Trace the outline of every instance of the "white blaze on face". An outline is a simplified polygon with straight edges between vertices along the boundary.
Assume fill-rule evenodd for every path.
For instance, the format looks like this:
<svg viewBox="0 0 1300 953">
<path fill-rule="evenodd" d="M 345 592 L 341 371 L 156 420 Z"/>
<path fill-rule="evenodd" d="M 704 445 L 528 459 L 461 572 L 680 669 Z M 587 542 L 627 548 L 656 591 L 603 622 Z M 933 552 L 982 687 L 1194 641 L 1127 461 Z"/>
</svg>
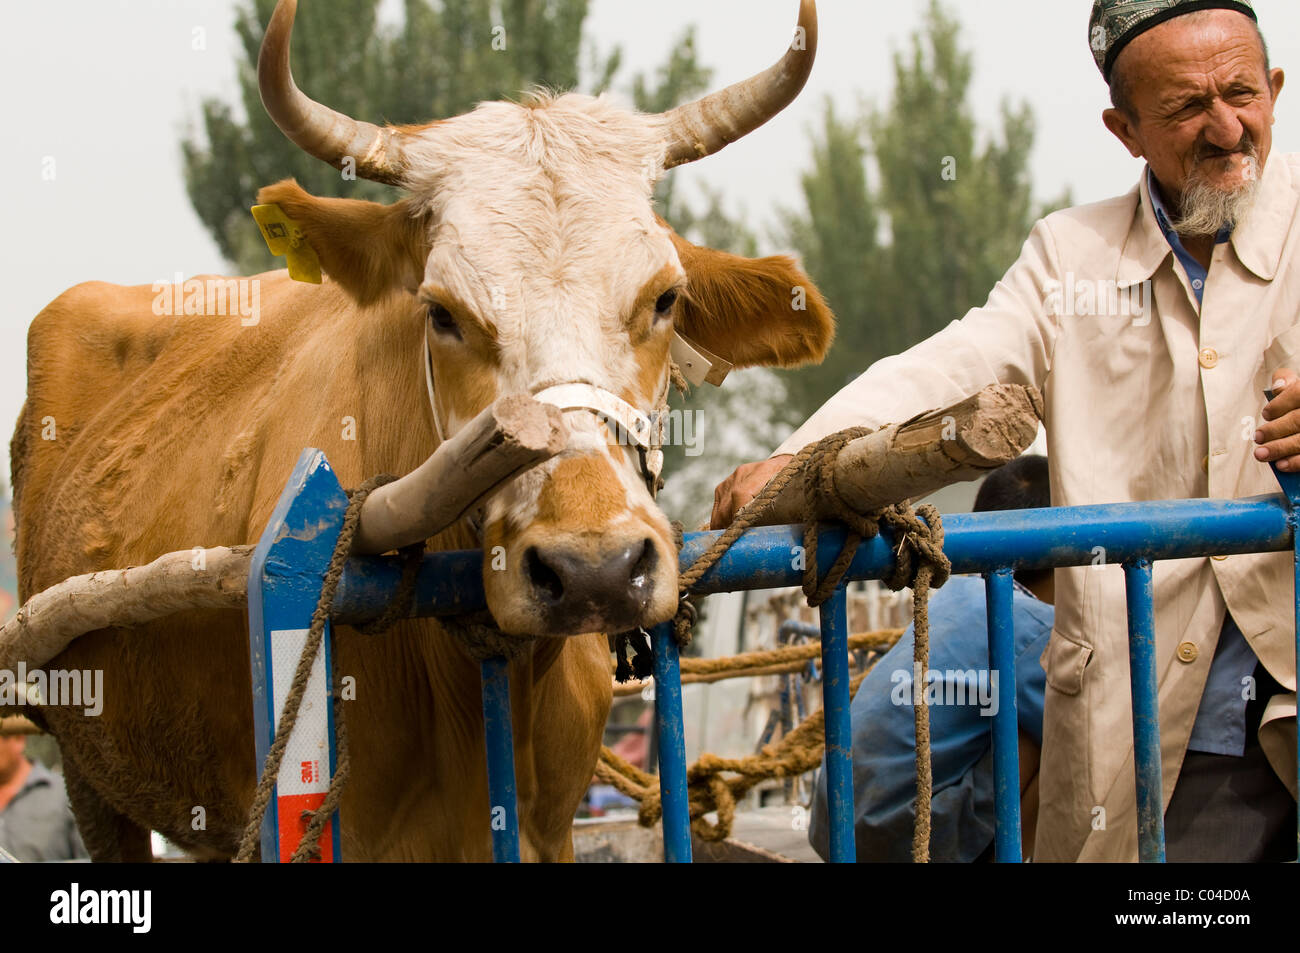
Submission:
<svg viewBox="0 0 1300 953">
<path fill-rule="evenodd" d="M 467 115 L 435 124 L 407 148 L 413 170 L 404 184 L 433 216 L 432 245 L 420 294 L 447 304 L 461 329 L 460 335 L 434 335 L 435 391 L 447 434 L 455 432 L 497 395 L 534 392 L 553 384 L 582 381 L 619 395 L 643 412 L 650 413 L 667 369 L 667 346 L 671 322 L 646 320 L 644 302 L 684 281 L 684 273 L 668 234 L 652 213 L 652 188 L 662 171 L 663 137 L 654 117 L 628 112 L 603 99 L 569 95 L 530 104 L 488 103 Z M 517 479 L 488 502 L 486 525 L 504 523 L 509 539 L 524 533 L 538 518 L 542 491 L 587 489 L 602 499 L 600 525 L 588 528 L 607 537 L 670 538 L 666 521 L 652 502 L 642 477 L 635 445 L 610 448 L 610 431 L 592 413 L 574 410 L 565 415 L 574 435 L 567 453 Z M 555 490 L 568 459 L 598 453 L 609 466 L 582 469 L 583 477 L 602 486 Z"/>
</svg>

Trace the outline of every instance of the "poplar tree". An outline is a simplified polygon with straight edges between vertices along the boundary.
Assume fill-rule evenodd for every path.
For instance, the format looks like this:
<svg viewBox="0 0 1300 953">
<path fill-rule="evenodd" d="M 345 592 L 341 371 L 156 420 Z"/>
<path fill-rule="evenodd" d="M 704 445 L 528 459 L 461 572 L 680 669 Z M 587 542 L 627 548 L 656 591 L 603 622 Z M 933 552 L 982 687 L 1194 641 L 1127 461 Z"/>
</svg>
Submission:
<svg viewBox="0 0 1300 953">
<path fill-rule="evenodd" d="M 894 87 L 884 108 L 862 106 L 854 116 L 843 117 L 827 101 L 820 127 L 814 134 L 812 166 L 801 179 L 803 208 L 782 212 L 779 230 L 783 242 L 797 251 L 838 317 L 837 341 L 823 365 L 786 376 L 792 402 L 806 416 L 876 360 L 907 349 L 986 301 L 988 294 L 1016 258 L 1035 220 L 1052 208 L 1069 203 L 1068 195 L 1041 208 L 1033 202 L 1028 161 L 1036 132 L 1030 107 L 1003 102 L 998 129 L 980 135 L 969 96 L 974 57 L 960 43 L 960 23 L 936 0 L 931 0 L 921 27 L 893 58 Z"/>
</svg>

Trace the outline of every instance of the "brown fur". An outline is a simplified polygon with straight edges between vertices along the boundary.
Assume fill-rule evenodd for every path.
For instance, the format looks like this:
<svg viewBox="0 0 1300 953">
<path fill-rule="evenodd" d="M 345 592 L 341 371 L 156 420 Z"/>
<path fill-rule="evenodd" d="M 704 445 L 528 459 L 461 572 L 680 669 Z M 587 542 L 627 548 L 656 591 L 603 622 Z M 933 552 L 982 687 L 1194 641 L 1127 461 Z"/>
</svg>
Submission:
<svg viewBox="0 0 1300 953">
<path fill-rule="evenodd" d="M 834 320 L 831 310 L 811 280 L 789 256 L 749 259 L 691 244 L 673 232 L 672 238 L 689 282 L 677 324 L 683 334 L 738 367 L 761 366 L 789 367 L 822 361 L 834 338 Z M 804 310 L 796 310 L 796 288 L 804 290 Z"/>
<path fill-rule="evenodd" d="M 78 572 L 145 563 L 164 551 L 255 542 L 302 446 L 322 447 L 346 487 L 378 472 L 409 472 L 433 450 L 416 354 L 423 321 L 413 298 L 387 298 L 384 307 L 358 308 L 334 282 L 303 286 L 281 272 L 262 275 L 262 320 L 256 327 L 241 327 L 238 317 L 155 317 L 151 288 L 84 284 L 63 294 L 36 318 L 29 335 L 29 394 L 15 437 L 18 485 L 20 590 L 24 598 Z M 58 707 L 43 710 L 79 782 L 72 798 L 99 860 L 139 856 L 139 832 L 154 828 L 201 856 L 230 856 L 242 829 L 254 783 L 247 621 L 243 613 L 195 612 L 124 632 L 102 630 L 80 639 L 48 667 L 104 670 L 104 713 L 95 719 Z M 385 637 L 364 639 L 340 626 L 336 640 L 343 672 L 357 677 L 357 700 L 347 706 L 354 771 L 342 808 L 345 856 L 351 859 L 488 859 L 490 847 L 477 668 L 432 620 L 402 624 Z M 600 635 L 550 642 L 511 669 L 521 828 L 526 858 L 555 860 L 571 858 L 569 822 L 592 773 L 610 697 L 607 645 Z M 58 440 L 41 441 L 41 417 L 55 417 Z M 464 548 L 473 542 L 457 530 L 434 543 Z M 343 416 L 357 419 L 357 441 L 342 440 Z M 193 807 L 206 809 L 206 831 L 192 830 Z"/>
<path fill-rule="evenodd" d="M 320 286 L 293 283 L 283 271 L 260 275 L 260 323 L 244 328 L 237 316 L 156 316 L 152 288 L 86 283 L 64 292 L 36 317 L 28 334 L 28 395 L 11 444 L 21 599 L 81 572 L 146 563 L 166 551 L 256 542 L 302 447 L 324 449 L 344 487 L 381 472 L 408 473 L 435 448 L 418 357 L 425 308 L 409 293 L 420 282 L 428 227 L 409 208 L 312 197 L 288 180 L 262 190 L 258 201 L 278 203 L 304 229 L 329 278 Z M 100 718 L 53 706 L 40 714 L 63 745 L 72 801 L 96 860 L 143 858 L 151 828 L 203 857 L 228 857 L 235 851 L 255 785 L 247 622 L 244 612 L 195 611 L 127 631 L 103 630 L 78 639 L 48 667 L 104 671 L 104 708 Z M 344 857 L 360 860 L 486 860 L 490 841 L 478 668 L 432 619 L 401 623 L 383 638 L 361 638 L 344 626 L 335 631 L 341 672 L 356 677 L 356 699 L 346 706 L 354 771 L 342 805 Z M 511 665 L 512 706 L 523 858 L 571 860 L 571 818 L 593 772 L 611 699 L 608 646 L 603 634 L 541 641 L 533 654 Z M 787 258 L 749 262 L 678 242 L 691 283 L 691 301 L 678 305 L 688 335 L 739 364 L 795 363 L 820 357 L 830 341 L 830 317 L 819 295 Z M 622 503 L 591 493 L 542 497 L 547 519 L 598 529 Z M 606 483 L 605 462 L 564 461 L 565 479 Z M 430 541 L 432 548 L 467 548 L 474 540 L 459 526 Z M 794 284 L 808 287 L 809 312 L 785 314 Z M 645 358 L 664 360 L 662 342 L 651 342 Z M 355 419 L 356 439 L 344 439 L 344 417 Z M 42 439 L 47 417 L 54 420 L 55 439 Z M 206 813 L 205 829 L 195 830 L 195 807 Z"/>
</svg>

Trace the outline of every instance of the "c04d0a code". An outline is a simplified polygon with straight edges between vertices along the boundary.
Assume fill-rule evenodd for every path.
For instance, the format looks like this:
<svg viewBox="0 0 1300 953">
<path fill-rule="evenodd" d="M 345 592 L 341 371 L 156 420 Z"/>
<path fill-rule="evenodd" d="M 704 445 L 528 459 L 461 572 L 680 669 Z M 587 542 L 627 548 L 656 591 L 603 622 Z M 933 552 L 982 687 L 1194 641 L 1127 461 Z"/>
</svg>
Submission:
<svg viewBox="0 0 1300 953">
<path fill-rule="evenodd" d="M 1147 891 L 1141 890 L 1129 890 L 1128 900 L 1133 901 L 1148 902 L 1157 904 L 1173 901 L 1185 901 L 1194 899 L 1204 901 L 1247 901 L 1251 899 L 1247 890 L 1227 888 L 1203 888 L 1194 892 L 1186 889 Z"/>
</svg>

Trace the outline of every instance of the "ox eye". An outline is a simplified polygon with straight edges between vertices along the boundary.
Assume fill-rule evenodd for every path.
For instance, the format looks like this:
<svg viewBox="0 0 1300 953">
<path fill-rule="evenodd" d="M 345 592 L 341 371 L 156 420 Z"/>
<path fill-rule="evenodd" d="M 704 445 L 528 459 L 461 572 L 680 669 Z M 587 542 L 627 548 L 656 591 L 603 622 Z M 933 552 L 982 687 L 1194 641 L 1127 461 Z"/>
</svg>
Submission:
<svg viewBox="0 0 1300 953">
<path fill-rule="evenodd" d="M 655 303 L 655 308 L 657 315 L 663 316 L 668 314 L 678 299 L 680 293 L 675 289 L 671 289 L 660 296 Z"/>
<path fill-rule="evenodd" d="M 442 333 L 452 334 L 459 336 L 459 328 L 454 318 L 449 310 L 441 304 L 431 304 L 428 309 L 428 318 L 436 330 Z"/>
</svg>

